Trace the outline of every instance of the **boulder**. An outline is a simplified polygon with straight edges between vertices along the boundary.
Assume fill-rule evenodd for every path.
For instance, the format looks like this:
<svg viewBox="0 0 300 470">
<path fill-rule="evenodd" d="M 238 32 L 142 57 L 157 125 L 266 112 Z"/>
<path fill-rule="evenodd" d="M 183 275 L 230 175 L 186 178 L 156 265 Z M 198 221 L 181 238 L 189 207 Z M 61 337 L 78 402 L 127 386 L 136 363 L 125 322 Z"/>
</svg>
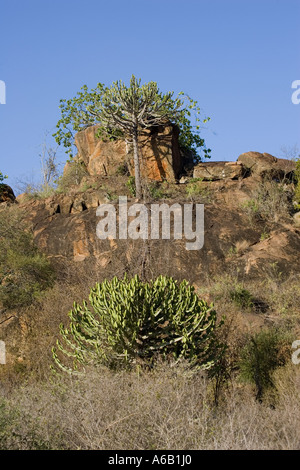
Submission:
<svg viewBox="0 0 300 470">
<path fill-rule="evenodd" d="M 296 212 L 298 213 L 295 213 L 293 217 L 295 225 L 298 227 L 300 227 L 300 212 Z"/>
<path fill-rule="evenodd" d="M 182 170 L 182 160 L 178 140 L 179 131 L 177 127 L 170 124 L 170 125 L 156 127 L 145 131 L 139 138 L 139 148 L 141 156 L 141 174 L 143 178 L 151 180 L 160 181 L 166 180 L 172 182 L 178 178 Z M 129 173 L 134 176 L 133 152 L 132 145 L 128 145 L 125 141 L 121 140 L 109 141 L 104 141 L 95 136 L 99 125 L 95 125 L 77 133 L 75 137 L 75 143 L 78 150 L 78 159 L 84 162 L 89 175 L 112 176 L 117 174 L 126 163 Z"/>
<path fill-rule="evenodd" d="M 1 183 L 0 186 L 0 203 L 7 202 L 15 202 L 16 198 L 14 193 L 11 187 L 5 184 Z"/>
<path fill-rule="evenodd" d="M 261 178 L 269 177 L 281 180 L 285 178 L 291 179 L 293 175 L 295 168 L 295 164 L 293 161 L 285 159 L 275 157 L 267 153 L 251 152 L 242 153 L 238 158 L 238 162 L 242 163 L 251 173 L 253 175 L 255 175 Z"/>
<path fill-rule="evenodd" d="M 237 179 L 243 176 L 245 170 L 241 162 L 201 162 L 194 167 L 193 176 L 195 178 L 200 178 L 204 180 L 208 180 L 212 181 L 226 179 Z"/>
</svg>

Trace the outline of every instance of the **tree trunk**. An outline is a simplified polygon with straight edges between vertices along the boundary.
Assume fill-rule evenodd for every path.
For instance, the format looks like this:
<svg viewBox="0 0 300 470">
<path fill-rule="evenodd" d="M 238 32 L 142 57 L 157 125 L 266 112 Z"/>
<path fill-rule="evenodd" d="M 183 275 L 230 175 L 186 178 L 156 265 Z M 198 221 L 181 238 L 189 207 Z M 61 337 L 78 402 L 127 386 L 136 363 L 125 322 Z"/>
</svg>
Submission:
<svg viewBox="0 0 300 470">
<path fill-rule="evenodd" d="M 133 149 L 134 157 L 135 177 L 135 181 L 136 195 L 137 199 L 141 199 L 142 197 L 142 189 L 141 185 L 140 168 L 139 156 L 138 145 L 138 132 L 137 127 L 136 127 L 133 132 Z"/>
</svg>

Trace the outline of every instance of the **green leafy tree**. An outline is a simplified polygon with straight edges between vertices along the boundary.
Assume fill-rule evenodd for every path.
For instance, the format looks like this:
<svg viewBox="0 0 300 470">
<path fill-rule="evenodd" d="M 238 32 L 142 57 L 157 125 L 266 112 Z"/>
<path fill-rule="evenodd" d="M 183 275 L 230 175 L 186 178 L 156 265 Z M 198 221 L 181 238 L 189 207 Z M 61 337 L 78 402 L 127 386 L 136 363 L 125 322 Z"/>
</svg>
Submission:
<svg viewBox="0 0 300 470">
<path fill-rule="evenodd" d="M 104 364 L 111 367 L 152 364 L 158 357 L 179 359 L 186 358 L 194 365 L 207 370 L 212 367 L 220 350 L 215 337 L 217 315 L 212 306 L 199 299 L 193 288 L 185 281 L 179 284 L 172 278 L 161 276 L 150 282 L 142 282 L 137 275 L 130 280 L 126 276 L 122 279 L 114 278 L 110 281 L 98 283 L 90 290 L 89 303 L 84 301 L 82 305 L 74 303 L 73 309 L 69 312 L 70 324 L 68 328 L 60 327 L 63 343 L 59 341 L 53 351 L 54 360 L 59 367 L 70 373 L 79 371 L 80 365 L 95 364 Z M 65 365 L 66 356 L 71 358 L 71 365 Z"/>
<path fill-rule="evenodd" d="M 200 136 L 200 109 L 196 101 L 180 92 L 177 97 L 173 98 L 174 92 L 161 93 L 156 82 L 151 82 L 141 85 L 141 80 L 132 76 L 128 87 L 121 81 L 114 82 L 109 88 L 99 83 L 96 88 L 89 91 L 85 85 L 73 100 L 61 100 L 60 105 L 62 116 L 57 125 L 58 131 L 53 134 L 58 144 L 62 143 L 67 148 L 67 152 L 72 156 L 72 145 L 73 133 L 99 122 L 98 136 L 104 138 L 124 138 L 133 145 L 136 193 L 137 199 L 142 197 L 142 188 L 140 172 L 140 158 L 138 144 L 138 137 L 147 129 L 171 122 L 179 126 L 180 134 L 180 143 L 183 149 L 190 149 L 195 160 L 200 159 L 197 149 L 202 148 L 206 157 L 209 157 L 210 149 L 206 148 L 204 140 Z M 191 120 L 193 112 L 197 124 L 193 126 Z M 202 120 L 207 123 L 209 118 Z"/>
</svg>

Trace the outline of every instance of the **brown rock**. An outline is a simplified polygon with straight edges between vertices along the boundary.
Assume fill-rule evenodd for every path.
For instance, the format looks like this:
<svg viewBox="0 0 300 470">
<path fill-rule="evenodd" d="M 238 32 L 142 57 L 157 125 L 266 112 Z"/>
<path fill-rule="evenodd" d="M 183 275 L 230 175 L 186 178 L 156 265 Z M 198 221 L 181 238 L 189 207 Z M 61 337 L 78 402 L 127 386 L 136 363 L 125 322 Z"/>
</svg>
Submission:
<svg viewBox="0 0 300 470">
<path fill-rule="evenodd" d="M 295 225 L 298 227 L 300 227 L 300 212 L 297 212 L 293 217 Z"/>
<path fill-rule="evenodd" d="M 287 178 L 291 178 L 293 173 L 295 169 L 295 163 L 290 160 L 277 158 L 267 153 L 262 154 L 258 152 L 247 152 L 242 154 L 238 158 L 238 162 L 242 163 L 244 167 L 251 171 L 251 174 L 258 176 L 261 178 L 268 177 L 280 179 Z"/>
<path fill-rule="evenodd" d="M 241 162 L 205 162 L 197 164 L 194 168 L 193 178 L 201 178 L 204 180 L 208 180 L 212 181 L 224 179 L 237 179 L 243 176 L 244 170 L 243 166 Z"/>
<path fill-rule="evenodd" d="M 5 184 L 1 183 L 0 186 L 0 203 L 7 202 L 15 202 L 16 198 L 13 191 L 11 187 Z"/>
<path fill-rule="evenodd" d="M 139 137 L 139 147 L 141 158 L 141 174 L 145 179 L 160 181 L 165 180 L 174 181 L 178 178 L 182 168 L 182 161 L 178 141 L 179 130 L 176 126 L 170 125 L 168 126 L 162 126 L 147 130 Z M 99 126 L 96 125 L 79 132 L 75 135 L 75 141 L 78 151 L 78 158 L 84 162 L 90 175 L 96 175 L 111 176 L 117 174 L 118 170 L 126 163 L 128 167 L 130 174 L 134 176 L 133 154 L 131 145 L 127 145 L 125 141 L 121 140 L 111 141 L 104 141 L 96 137 L 96 133 Z"/>
</svg>

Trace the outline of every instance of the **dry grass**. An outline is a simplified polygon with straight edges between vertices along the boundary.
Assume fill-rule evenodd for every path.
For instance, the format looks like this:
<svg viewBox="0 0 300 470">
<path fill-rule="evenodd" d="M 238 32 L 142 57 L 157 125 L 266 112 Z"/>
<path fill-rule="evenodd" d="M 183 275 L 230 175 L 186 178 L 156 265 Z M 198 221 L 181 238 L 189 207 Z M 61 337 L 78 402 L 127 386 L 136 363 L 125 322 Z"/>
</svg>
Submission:
<svg viewBox="0 0 300 470">
<path fill-rule="evenodd" d="M 277 386 L 281 397 L 273 408 L 254 400 L 251 388 L 241 386 L 237 383 L 227 392 L 226 401 L 216 409 L 212 404 L 210 387 L 206 377 L 200 374 L 192 375 L 187 374 L 184 367 L 159 366 L 155 371 L 144 373 L 130 372 L 114 373 L 108 370 L 89 370 L 85 378 L 79 379 L 64 378 L 60 384 L 36 384 L 28 385 L 11 393 L 5 407 L 0 408 L 0 422 L 5 411 L 6 438 L 0 432 L 0 448 L 27 449 L 49 448 L 54 449 L 102 449 L 135 450 L 158 449 L 170 450 L 225 449 L 300 449 L 300 430 L 298 424 L 300 417 L 300 406 L 298 398 L 298 391 L 300 383 L 300 369 L 295 366 L 286 369 L 277 379 Z"/>
<path fill-rule="evenodd" d="M 52 359 L 51 349 L 59 335 L 59 323 L 68 321 L 68 313 L 74 301 L 82 302 L 88 295 L 90 287 L 100 278 L 96 271 L 68 272 L 68 265 L 61 272 L 59 282 L 31 307 L 18 313 L 26 325 L 26 338 L 20 344 L 23 360 L 8 364 L 0 385 L 0 449 L 162 449 L 166 450 L 177 449 L 300 449 L 300 430 L 298 424 L 300 417 L 299 389 L 300 381 L 300 367 L 289 363 L 276 372 L 274 396 L 261 404 L 255 401 L 255 392 L 251 386 L 240 383 L 236 365 L 245 336 L 243 326 L 250 314 L 233 303 L 230 297 L 231 290 L 241 283 L 254 297 L 268 304 L 268 311 L 264 313 L 253 311 L 253 317 L 261 322 L 249 324 L 246 330 L 252 332 L 263 324 L 278 324 L 289 327 L 296 340 L 300 338 L 299 321 L 300 289 L 299 276 L 283 280 L 276 270 L 265 277 L 265 283 L 255 281 L 243 282 L 230 275 L 211 279 L 199 289 L 199 295 L 215 303 L 215 307 L 219 315 L 225 314 L 227 318 L 222 334 L 229 346 L 225 365 L 228 376 L 221 391 L 218 408 L 214 403 L 214 382 L 204 374 L 191 374 L 185 363 L 175 367 L 161 364 L 151 371 L 114 372 L 105 368 L 89 370 L 85 377 L 78 379 L 64 377 L 60 380 L 54 379 L 49 370 Z"/>
</svg>

